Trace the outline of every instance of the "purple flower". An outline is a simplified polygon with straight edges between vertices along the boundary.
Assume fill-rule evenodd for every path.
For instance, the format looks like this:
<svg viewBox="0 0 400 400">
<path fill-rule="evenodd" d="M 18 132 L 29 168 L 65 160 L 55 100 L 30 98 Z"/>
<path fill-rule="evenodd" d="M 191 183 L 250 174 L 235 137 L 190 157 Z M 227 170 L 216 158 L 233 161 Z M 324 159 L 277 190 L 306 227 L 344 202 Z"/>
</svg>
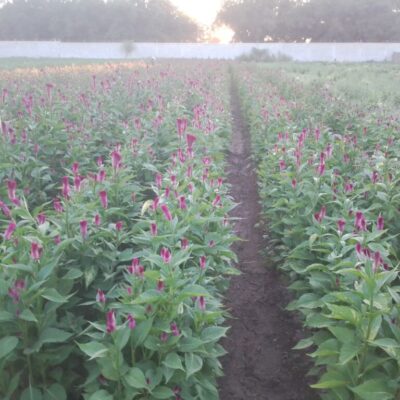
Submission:
<svg viewBox="0 0 400 400">
<path fill-rule="evenodd" d="M 106 302 L 106 297 L 104 293 L 101 289 L 97 289 L 96 300 L 98 303 L 105 304 Z"/>
<path fill-rule="evenodd" d="M 71 191 L 69 183 L 69 178 L 68 176 L 64 176 L 62 179 L 62 193 L 63 197 L 67 199 L 70 197 Z"/>
<path fill-rule="evenodd" d="M 383 230 L 384 228 L 384 219 L 382 215 L 381 214 L 378 216 L 377 223 L 377 229 L 379 230 Z"/>
<path fill-rule="evenodd" d="M 200 267 L 203 271 L 206 267 L 206 260 L 207 262 L 206 256 L 201 256 L 200 259 Z"/>
<path fill-rule="evenodd" d="M 135 329 L 136 325 L 136 322 L 134 318 L 130 313 L 127 318 L 128 324 L 129 329 L 131 330 Z"/>
<path fill-rule="evenodd" d="M 172 221 L 172 216 L 168 207 L 166 204 L 162 204 L 161 207 L 161 209 L 165 217 L 168 221 Z"/>
<path fill-rule="evenodd" d="M 108 199 L 107 192 L 105 191 L 100 191 L 99 193 L 100 201 L 102 205 L 103 208 L 108 208 Z"/>
<path fill-rule="evenodd" d="M 31 245 L 31 257 L 34 261 L 38 261 L 39 260 L 41 256 L 42 248 L 38 243 L 34 242 L 32 242 Z"/>
<path fill-rule="evenodd" d="M 337 222 L 337 224 L 338 230 L 340 234 L 343 234 L 346 222 L 344 219 L 339 219 Z"/>
<path fill-rule="evenodd" d="M 112 310 L 106 313 L 106 330 L 109 334 L 115 331 L 117 327 L 116 324 L 116 319 L 115 312 L 116 311 Z"/>
<path fill-rule="evenodd" d="M 83 220 L 81 221 L 80 222 L 80 229 L 81 235 L 83 239 L 86 239 L 88 231 L 88 224 L 87 220 Z"/>
<path fill-rule="evenodd" d="M 10 240 L 12 235 L 14 232 L 16 228 L 16 224 L 13 222 L 11 222 L 6 229 L 4 235 L 5 240 Z"/>
</svg>

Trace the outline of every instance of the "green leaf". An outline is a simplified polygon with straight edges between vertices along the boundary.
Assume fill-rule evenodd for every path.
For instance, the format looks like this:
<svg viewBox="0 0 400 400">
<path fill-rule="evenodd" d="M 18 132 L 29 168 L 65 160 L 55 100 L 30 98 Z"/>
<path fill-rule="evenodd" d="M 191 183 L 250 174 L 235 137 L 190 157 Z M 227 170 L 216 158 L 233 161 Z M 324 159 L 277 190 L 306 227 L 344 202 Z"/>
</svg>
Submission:
<svg viewBox="0 0 400 400">
<path fill-rule="evenodd" d="M 65 389 L 61 385 L 56 383 L 56 384 L 51 385 L 50 388 L 46 389 L 45 390 L 44 396 L 44 400 L 65 400 L 67 399 L 67 395 Z"/>
<path fill-rule="evenodd" d="M 181 359 L 177 353 L 169 353 L 166 357 L 165 361 L 162 363 L 166 366 L 173 369 L 182 369 L 183 371 L 183 366 L 181 360 Z"/>
<path fill-rule="evenodd" d="M 153 323 L 153 318 L 148 319 L 137 324 L 136 328 L 133 330 L 133 334 L 132 339 L 135 346 L 136 347 L 142 344 L 150 333 Z"/>
<path fill-rule="evenodd" d="M 68 298 L 64 296 L 61 295 L 57 290 L 53 288 L 48 288 L 50 289 L 46 289 L 42 294 L 42 297 L 50 301 L 57 303 L 64 303 L 68 301 Z"/>
<path fill-rule="evenodd" d="M 0 311 L 0 322 L 12 321 L 15 318 L 13 314 L 9 312 L 5 311 Z"/>
<path fill-rule="evenodd" d="M 74 280 L 81 277 L 83 274 L 84 273 L 80 270 L 76 268 L 70 268 L 67 273 L 61 278 L 63 279 L 70 280 Z"/>
<path fill-rule="evenodd" d="M 214 327 L 209 327 L 203 330 L 201 334 L 201 338 L 205 344 L 206 343 L 216 341 L 225 336 L 227 331 L 229 328 L 213 326 Z"/>
<path fill-rule="evenodd" d="M 41 333 L 39 337 L 39 341 L 41 344 L 48 343 L 61 343 L 67 341 L 73 334 L 57 328 L 45 328 Z"/>
<path fill-rule="evenodd" d="M 122 350 L 126 345 L 130 337 L 132 331 L 127 327 L 123 326 L 115 332 L 113 333 L 113 337 L 115 345 L 117 346 L 119 350 Z"/>
<path fill-rule="evenodd" d="M 104 390 L 100 390 L 98 391 L 97 391 L 90 396 L 88 400 L 113 400 L 113 396 L 108 393 L 108 392 Z"/>
<path fill-rule="evenodd" d="M 30 322 L 38 322 L 37 318 L 35 316 L 29 309 L 25 309 L 19 316 L 20 319 Z"/>
<path fill-rule="evenodd" d="M 383 348 L 388 347 L 396 348 L 400 348 L 400 343 L 397 341 L 393 339 L 389 338 L 381 338 L 383 339 L 378 339 L 373 341 L 372 344 Z"/>
<path fill-rule="evenodd" d="M 177 299 L 177 301 L 180 301 L 186 298 L 196 297 L 205 296 L 209 296 L 209 294 L 207 290 L 203 287 L 199 285 L 188 285 L 182 290 Z"/>
<path fill-rule="evenodd" d="M 174 393 L 170 388 L 163 386 L 159 386 L 152 391 L 152 396 L 157 399 L 169 399 L 172 397 L 174 397 Z"/>
<path fill-rule="evenodd" d="M 38 389 L 33 387 L 29 387 L 25 389 L 21 395 L 20 400 L 43 400 L 42 392 Z"/>
<path fill-rule="evenodd" d="M 312 388 L 319 389 L 331 389 L 335 388 L 346 387 L 348 384 L 347 380 L 338 372 L 334 371 L 330 371 L 330 372 L 325 373 L 317 384 L 311 385 Z"/>
<path fill-rule="evenodd" d="M 328 328 L 331 332 L 339 341 L 343 343 L 347 343 L 350 339 L 350 338 L 354 337 L 354 330 L 348 328 L 337 326 L 332 326 Z"/>
<path fill-rule="evenodd" d="M 371 379 L 354 388 L 350 389 L 356 394 L 363 400 L 391 400 L 395 397 L 393 391 L 388 388 L 387 381 L 382 379 Z"/>
<path fill-rule="evenodd" d="M 296 346 L 293 347 L 294 350 L 300 350 L 305 349 L 313 345 L 314 343 L 313 339 L 311 338 L 307 338 L 299 341 Z"/>
<path fill-rule="evenodd" d="M 128 373 L 124 377 L 125 380 L 127 384 L 131 387 L 135 389 L 143 389 L 148 387 L 145 376 L 142 371 L 138 368 L 131 368 Z"/>
<path fill-rule="evenodd" d="M 183 352 L 192 352 L 199 349 L 204 344 L 201 340 L 197 338 L 190 337 L 188 338 L 182 338 L 179 343 L 178 346 L 179 346 L 179 350 Z"/>
<path fill-rule="evenodd" d="M 185 353 L 186 378 L 188 379 L 191 375 L 201 370 L 203 365 L 203 361 L 202 358 L 197 355 L 193 353 Z"/>
<path fill-rule="evenodd" d="M 342 320 L 347 321 L 356 326 L 358 325 L 361 319 L 361 317 L 360 313 L 356 310 L 350 307 L 346 306 L 340 306 L 331 304 L 327 304 L 328 308 L 330 309 L 332 313 L 332 314 L 328 316 L 333 319 Z"/>
<path fill-rule="evenodd" d="M 351 360 L 358 354 L 361 349 L 361 343 L 348 342 L 344 343 L 340 350 L 339 358 L 339 362 L 344 365 L 345 364 Z"/>
<path fill-rule="evenodd" d="M 13 336 L 8 336 L 1 339 L 0 340 L 0 359 L 4 358 L 16 348 L 18 344 L 18 338 Z"/>
<path fill-rule="evenodd" d="M 108 348 L 106 347 L 102 344 L 98 342 L 93 341 L 91 342 L 82 344 L 78 343 L 77 343 L 79 347 L 84 353 L 90 357 L 90 360 L 97 358 L 105 357 L 106 356 L 108 352 Z"/>
</svg>

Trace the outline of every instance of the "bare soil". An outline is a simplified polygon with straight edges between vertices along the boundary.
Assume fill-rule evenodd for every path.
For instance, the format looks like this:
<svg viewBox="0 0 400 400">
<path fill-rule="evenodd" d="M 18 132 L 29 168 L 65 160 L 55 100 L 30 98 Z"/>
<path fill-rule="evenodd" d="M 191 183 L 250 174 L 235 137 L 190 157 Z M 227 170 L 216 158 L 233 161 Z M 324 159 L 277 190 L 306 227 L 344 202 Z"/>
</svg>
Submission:
<svg viewBox="0 0 400 400">
<path fill-rule="evenodd" d="M 277 270 L 260 252 L 268 247 L 262 231 L 254 226 L 260 222 L 260 208 L 255 170 L 251 157 L 251 147 L 249 130 L 244 121 L 236 85 L 232 83 L 231 101 L 233 124 L 233 137 L 229 160 L 229 181 L 232 186 L 231 193 L 238 205 L 232 213 L 234 217 L 240 218 L 235 227 L 236 234 L 243 240 L 237 243 L 234 248 L 239 260 L 239 265 L 242 275 L 232 279 L 230 288 L 227 294 L 226 305 L 233 317 L 229 322 L 231 328 L 223 344 L 229 354 L 222 360 L 225 376 L 219 380 L 221 400 L 313 400 L 319 398 L 308 386 L 309 382 L 306 375 L 311 366 L 304 353 L 291 350 L 298 340 L 304 336 L 301 326 L 294 315 L 284 310 L 290 300 L 290 296 Z"/>
</svg>

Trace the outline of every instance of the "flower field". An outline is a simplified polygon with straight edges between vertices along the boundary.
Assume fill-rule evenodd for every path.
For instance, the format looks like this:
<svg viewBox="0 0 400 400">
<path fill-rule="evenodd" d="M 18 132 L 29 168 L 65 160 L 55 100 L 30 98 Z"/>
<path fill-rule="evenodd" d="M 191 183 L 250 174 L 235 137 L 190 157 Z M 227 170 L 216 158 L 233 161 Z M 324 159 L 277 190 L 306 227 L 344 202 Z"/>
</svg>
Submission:
<svg viewBox="0 0 400 400">
<path fill-rule="evenodd" d="M 300 312 L 309 331 L 308 337 L 300 341 L 296 348 L 307 349 L 315 364 L 311 372 L 319 381 L 311 387 L 319 389 L 322 399 L 360 400 L 397 399 L 400 393 L 399 362 L 400 362 L 399 279 L 399 143 L 400 120 L 398 111 L 398 97 L 389 87 L 391 81 L 399 81 L 398 70 L 379 67 L 368 71 L 368 67 L 294 67 L 287 72 L 280 69 L 242 68 L 241 93 L 252 135 L 254 154 L 258 164 L 259 188 L 276 261 L 292 280 L 290 287 L 297 297 L 288 308 Z M 361 80 L 385 80 L 385 86 L 365 89 Z M 382 68 L 384 79 L 378 75 L 378 68 Z"/>
<path fill-rule="evenodd" d="M 237 273 L 231 266 L 236 257 L 229 248 L 234 239 L 227 214 L 233 206 L 224 177 L 224 151 L 230 131 L 226 89 L 228 80 L 223 66 L 215 65 L 196 75 L 197 65 L 162 65 L 151 67 L 139 64 L 60 67 L 2 72 L 0 177 L 2 241 L 0 247 L 1 273 L 0 288 L 0 398 L 5 399 L 127 399 L 212 399 L 218 397 L 214 378 L 220 374 L 219 357 L 225 353 L 217 341 L 226 333 L 220 293 L 226 286 L 228 275 Z"/>
<path fill-rule="evenodd" d="M 392 89 L 393 82 L 399 82 L 399 71 L 389 66 L 270 65 L 239 63 L 182 61 L 171 63 L 105 63 L 0 69 L 0 398 L 6 400 L 129 400 L 144 399 L 219 400 L 217 380 L 222 374 L 220 358 L 226 353 L 219 341 L 229 334 L 224 298 L 230 279 L 241 280 L 236 264 L 247 263 L 231 247 L 238 239 L 231 212 L 236 206 L 227 172 L 233 132 L 231 79 L 235 79 L 243 113 L 249 128 L 262 208 L 262 222 L 269 245 L 262 255 L 281 269 L 294 296 L 287 309 L 298 312 L 306 328 L 306 335 L 295 348 L 307 352 L 313 363 L 310 380 L 316 393 L 326 400 L 388 400 L 400 397 L 400 288 L 398 276 L 400 213 L 399 111 L 400 98 Z M 261 352 L 245 338 L 235 351 Z M 237 299 L 248 299 L 249 293 L 237 293 Z M 258 398 L 269 398 L 265 391 Z"/>
</svg>

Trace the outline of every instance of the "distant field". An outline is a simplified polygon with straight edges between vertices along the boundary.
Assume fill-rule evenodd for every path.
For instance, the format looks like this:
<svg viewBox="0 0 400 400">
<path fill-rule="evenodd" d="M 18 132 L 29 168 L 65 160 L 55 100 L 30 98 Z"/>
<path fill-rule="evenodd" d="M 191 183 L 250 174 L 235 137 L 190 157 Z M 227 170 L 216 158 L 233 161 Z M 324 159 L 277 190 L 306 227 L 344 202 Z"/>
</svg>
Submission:
<svg viewBox="0 0 400 400">
<path fill-rule="evenodd" d="M 75 59 L 41 58 L 36 59 L 30 58 L 0 58 L 0 69 L 28 68 L 35 67 L 37 68 L 51 66 L 77 65 L 88 64 L 100 64 L 110 62 L 109 60 L 89 59 Z M 112 60 L 113 63 L 120 62 L 117 60 Z M 121 60 L 122 63 L 125 60 Z"/>
</svg>

